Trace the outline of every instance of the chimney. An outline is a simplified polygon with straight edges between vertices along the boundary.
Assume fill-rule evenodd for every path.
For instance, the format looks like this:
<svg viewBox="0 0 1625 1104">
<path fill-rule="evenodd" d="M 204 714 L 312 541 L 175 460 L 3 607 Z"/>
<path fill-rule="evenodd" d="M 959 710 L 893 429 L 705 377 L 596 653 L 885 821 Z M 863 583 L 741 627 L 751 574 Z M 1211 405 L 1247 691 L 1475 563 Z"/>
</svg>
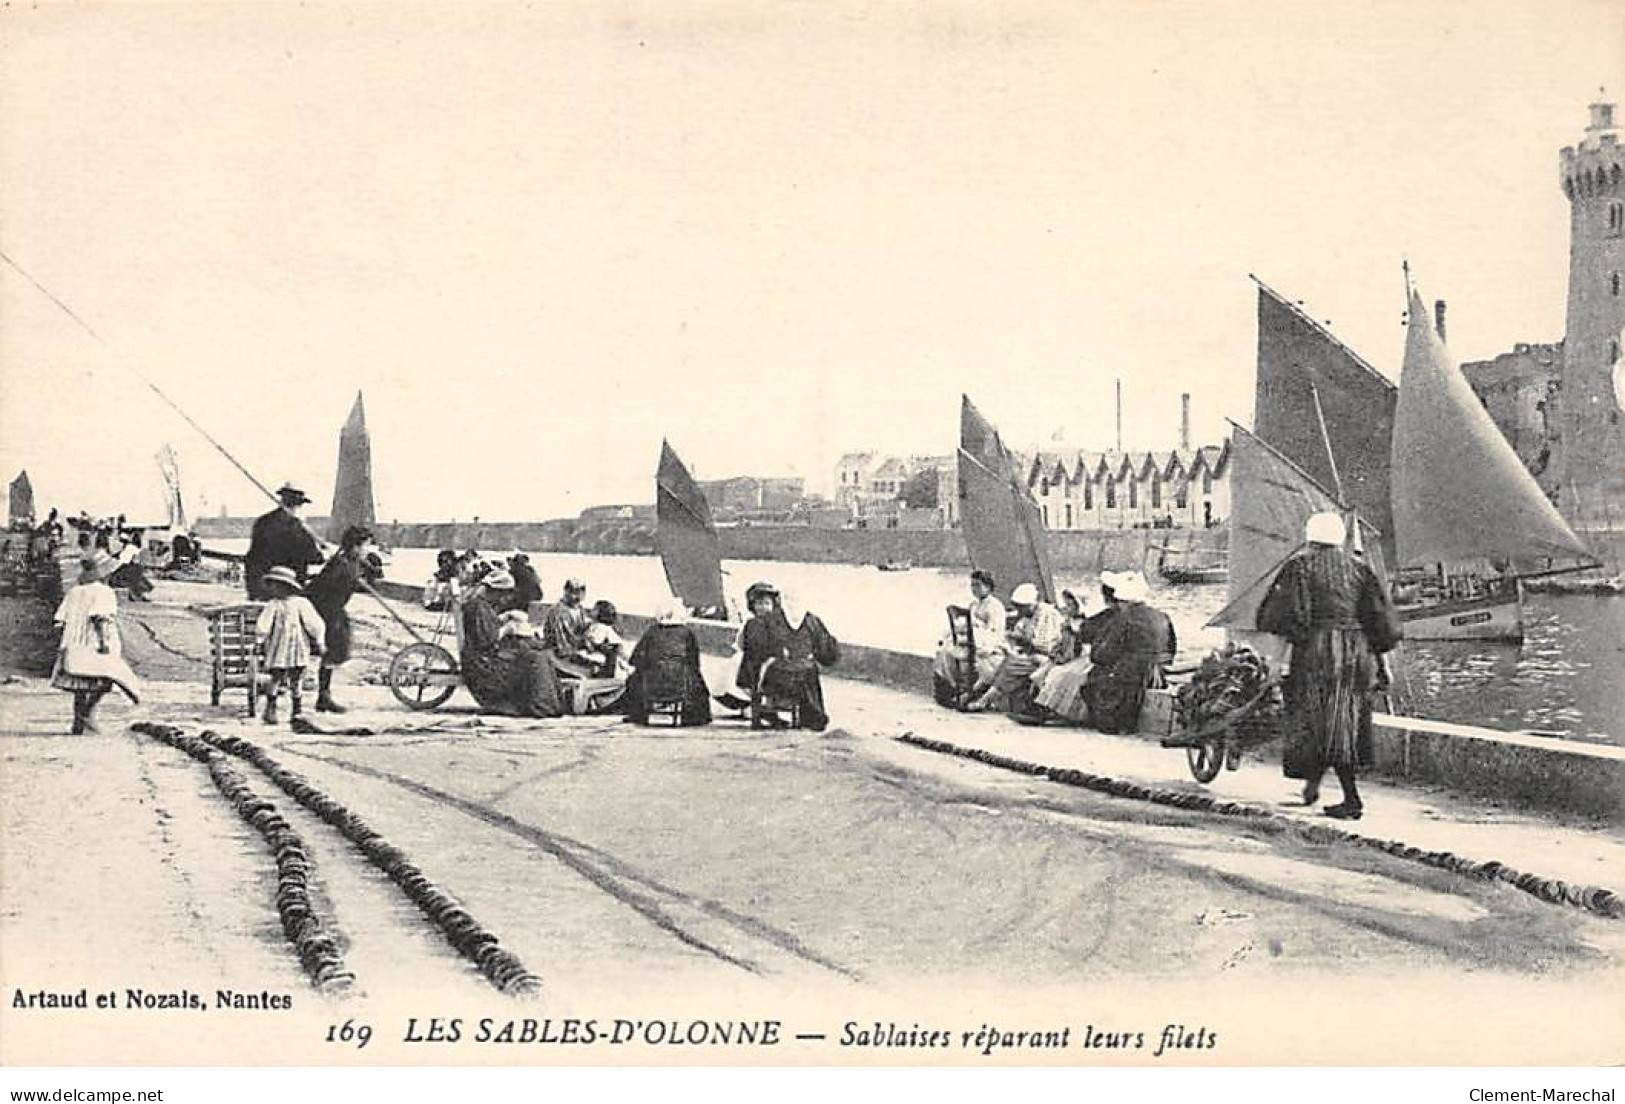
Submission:
<svg viewBox="0 0 1625 1104">
<path fill-rule="evenodd" d="M 1434 316 L 1436 333 L 1441 341 L 1446 341 L 1446 301 L 1441 299 L 1434 302 Z"/>
<path fill-rule="evenodd" d="M 1181 418 L 1179 444 L 1181 451 L 1188 451 L 1190 447 L 1190 393 L 1181 393 Z"/>
</svg>

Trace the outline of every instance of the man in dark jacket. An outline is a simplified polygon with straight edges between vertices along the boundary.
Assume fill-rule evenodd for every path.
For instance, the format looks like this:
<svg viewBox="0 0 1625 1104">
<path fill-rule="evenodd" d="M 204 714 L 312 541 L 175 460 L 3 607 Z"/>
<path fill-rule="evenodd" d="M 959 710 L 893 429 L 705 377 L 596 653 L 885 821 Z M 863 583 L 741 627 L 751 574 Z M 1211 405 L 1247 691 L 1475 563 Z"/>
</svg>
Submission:
<svg viewBox="0 0 1625 1104">
<path fill-rule="evenodd" d="M 292 569 L 302 586 L 306 580 L 309 567 L 324 560 L 320 546 L 300 518 L 303 506 L 311 501 L 303 491 L 285 483 L 277 492 L 280 507 L 256 519 L 252 530 L 250 546 L 244 560 L 245 578 L 248 596 L 253 601 L 265 601 L 269 596 L 261 584 L 265 573 L 275 566 L 286 566 Z"/>
<path fill-rule="evenodd" d="M 352 643 L 352 629 L 346 610 L 347 603 L 364 581 L 370 583 L 379 576 L 371 551 L 372 533 L 363 527 L 351 526 L 342 535 L 340 549 L 306 589 L 306 596 L 320 615 L 326 626 L 325 646 L 318 675 L 319 692 L 315 709 L 324 712 L 342 713 L 347 710 L 333 700 L 331 693 L 334 670 L 350 658 Z"/>
<path fill-rule="evenodd" d="M 527 555 L 521 552 L 516 552 L 508 559 L 509 567 L 515 581 L 514 595 L 513 600 L 517 609 L 528 610 L 531 603 L 542 601 L 543 591 L 538 574 L 531 564 Z"/>
</svg>

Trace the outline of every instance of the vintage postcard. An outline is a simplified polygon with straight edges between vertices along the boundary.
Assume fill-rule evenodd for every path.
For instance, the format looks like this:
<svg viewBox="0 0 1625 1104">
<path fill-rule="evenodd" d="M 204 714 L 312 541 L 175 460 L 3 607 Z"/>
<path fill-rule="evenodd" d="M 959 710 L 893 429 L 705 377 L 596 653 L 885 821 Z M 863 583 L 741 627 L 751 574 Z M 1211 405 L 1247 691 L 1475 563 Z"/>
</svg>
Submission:
<svg viewBox="0 0 1625 1104">
<path fill-rule="evenodd" d="M 39 3 L 0 7 L 0 465 L 10 490 L 0 578 L 0 1054 L 4 1065 L 463 1066 L 531 1065 L 1614 1066 L 1625 1057 L 1625 363 L 1624 8 L 1611 2 L 578 2 L 556 3 Z"/>
</svg>

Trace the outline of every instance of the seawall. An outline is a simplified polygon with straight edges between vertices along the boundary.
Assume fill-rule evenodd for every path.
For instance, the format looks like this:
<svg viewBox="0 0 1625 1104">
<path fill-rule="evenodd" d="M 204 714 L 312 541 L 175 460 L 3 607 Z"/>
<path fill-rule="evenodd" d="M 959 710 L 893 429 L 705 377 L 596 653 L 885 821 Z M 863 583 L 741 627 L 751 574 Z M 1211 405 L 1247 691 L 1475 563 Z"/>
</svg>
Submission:
<svg viewBox="0 0 1625 1104">
<path fill-rule="evenodd" d="M 921 567 L 968 568 L 969 561 L 962 533 L 957 530 L 827 529 L 804 526 L 723 526 L 717 530 L 724 559 L 860 564 L 906 561 Z M 481 549 L 608 555 L 652 555 L 656 552 L 653 525 L 642 521 L 585 521 L 569 519 L 543 522 L 441 523 L 381 524 L 376 527 L 380 540 L 389 547 Z M 1092 574 L 1104 570 L 1138 569 L 1146 565 L 1148 554 L 1165 542 L 1177 550 L 1191 546 L 1200 560 L 1228 547 L 1227 529 L 1209 530 L 1069 530 L 1049 532 L 1052 561 L 1057 569 Z M 198 521 L 198 534 L 205 539 L 247 539 L 253 520 L 246 518 L 209 518 Z M 325 531 L 325 519 L 310 518 L 318 532 Z"/>
</svg>

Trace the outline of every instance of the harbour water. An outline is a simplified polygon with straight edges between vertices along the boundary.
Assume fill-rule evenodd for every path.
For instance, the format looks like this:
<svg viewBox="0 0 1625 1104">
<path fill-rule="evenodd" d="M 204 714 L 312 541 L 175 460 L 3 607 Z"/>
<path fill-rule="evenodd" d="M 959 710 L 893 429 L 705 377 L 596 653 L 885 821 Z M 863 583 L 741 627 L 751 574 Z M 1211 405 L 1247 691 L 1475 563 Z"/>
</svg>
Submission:
<svg viewBox="0 0 1625 1104">
<path fill-rule="evenodd" d="M 1531 594 L 1526 601 L 1526 639 L 1521 646 L 1476 643 L 1408 642 L 1402 647 L 1395 706 L 1404 712 L 1438 720 L 1625 744 L 1625 598 Z M 871 566 L 764 561 L 724 561 L 725 585 L 730 598 L 740 596 L 751 582 L 768 579 L 818 613 L 841 640 L 907 652 L 929 653 L 945 629 L 945 606 L 966 600 L 964 572 L 934 569 L 882 572 Z M 589 599 L 608 598 L 625 611 L 648 612 L 669 592 L 658 557 L 529 553 L 550 599 L 567 577 L 578 576 L 589 584 Z M 1154 586 L 1153 603 L 1172 617 L 1180 643 L 1180 663 L 1192 663 L 1224 643 L 1224 633 L 1203 626 L 1225 604 L 1225 586 Z M 433 573 L 435 550 L 402 548 L 392 551 L 389 578 L 419 585 Z M 1099 605 L 1094 579 L 1060 577 L 1057 586 L 1075 590 L 1091 610 Z M 208 541 L 221 551 L 245 551 L 246 541 Z"/>
</svg>

